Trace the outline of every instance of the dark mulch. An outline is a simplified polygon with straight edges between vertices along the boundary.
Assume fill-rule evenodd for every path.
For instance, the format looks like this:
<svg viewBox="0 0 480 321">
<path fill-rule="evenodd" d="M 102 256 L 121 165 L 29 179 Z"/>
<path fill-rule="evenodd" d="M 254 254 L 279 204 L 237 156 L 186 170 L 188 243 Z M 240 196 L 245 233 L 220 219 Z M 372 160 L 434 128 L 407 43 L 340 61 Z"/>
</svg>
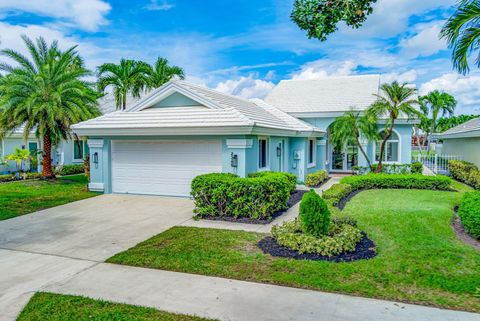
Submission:
<svg viewBox="0 0 480 321">
<path fill-rule="evenodd" d="M 466 232 L 461 221 L 458 215 L 456 213 L 452 219 L 452 227 L 457 236 L 461 241 L 470 245 L 479 250 L 480 250 L 480 240 L 478 240 L 470 236 L 467 231 Z M 458 211 L 458 206 L 454 206 L 454 212 L 457 213 Z"/>
<path fill-rule="evenodd" d="M 366 234 L 362 232 L 363 236 L 361 240 L 358 244 L 354 252 L 349 252 L 330 257 L 317 254 L 300 253 L 287 247 L 278 244 L 274 238 L 269 236 L 262 239 L 258 244 L 260 248 L 265 254 L 269 254 L 276 257 L 292 258 L 299 260 L 316 260 L 336 262 L 349 262 L 358 260 L 362 260 L 374 258 L 377 255 L 374 242 L 368 238 Z"/>
<path fill-rule="evenodd" d="M 340 200 L 336 206 L 341 210 L 343 210 L 347 203 L 348 202 L 355 196 L 361 192 L 365 190 L 366 189 L 360 189 L 358 190 L 352 191 L 352 192 Z"/>
<path fill-rule="evenodd" d="M 299 202 L 300 202 L 304 194 L 309 191 L 303 190 L 296 190 L 291 194 L 287 203 L 288 209 L 278 211 L 271 216 L 271 218 L 267 219 L 240 218 L 229 217 L 225 216 L 221 217 L 213 216 L 209 216 L 203 217 L 200 219 L 219 221 L 223 221 L 240 223 L 255 224 L 269 224 L 277 218 L 285 213 L 289 209 Z"/>
</svg>

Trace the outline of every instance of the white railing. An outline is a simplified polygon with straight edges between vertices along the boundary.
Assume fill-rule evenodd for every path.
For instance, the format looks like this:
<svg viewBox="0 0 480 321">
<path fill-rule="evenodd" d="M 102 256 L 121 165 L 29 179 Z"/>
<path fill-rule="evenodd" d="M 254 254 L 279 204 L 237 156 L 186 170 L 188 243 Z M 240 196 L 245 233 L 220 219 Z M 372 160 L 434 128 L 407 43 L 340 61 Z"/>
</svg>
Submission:
<svg viewBox="0 0 480 321">
<path fill-rule="evenodd" d="M 419 154 L 417 157 L 413 157 L 412 161 L 416 161 L 422 163 L 427 167 L 435 174 L 444 174 L 449 175 L 448 166 L 449 162 L 453 160 L 463 160 L 463 157 L 458 155 L 446 155 L 442 154 L 426 155 Z"/>
</svg>

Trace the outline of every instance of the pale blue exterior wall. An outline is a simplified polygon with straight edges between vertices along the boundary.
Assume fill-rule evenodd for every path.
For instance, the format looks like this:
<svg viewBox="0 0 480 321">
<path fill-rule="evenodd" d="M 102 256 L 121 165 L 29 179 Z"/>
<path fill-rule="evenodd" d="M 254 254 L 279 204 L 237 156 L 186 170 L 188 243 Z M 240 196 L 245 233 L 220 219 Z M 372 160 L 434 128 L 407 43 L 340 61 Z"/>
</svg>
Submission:
<svg viewBox="0 0 480 321">
<path fill-rule="evenodd" d="M 13 153 L 16 148 L 23 149 L 28 149 L 28 145 L 31 141 L 37 143 L 38 148 L 40 148 L 40 144 L 38 140 L 34 138 L 28 139 L 27 143 L 20 137 L 10 137 L 3 139 L 0 143 L 0 158 L 3 159 L 8 155 Z M 12 161 L 5 166 L 0 166 L 0 173 L 7 173 L 16 171 L 16 164 Z M 29 168 L 26 164 L 23 169 L 25 170 Z"/>
</svg>

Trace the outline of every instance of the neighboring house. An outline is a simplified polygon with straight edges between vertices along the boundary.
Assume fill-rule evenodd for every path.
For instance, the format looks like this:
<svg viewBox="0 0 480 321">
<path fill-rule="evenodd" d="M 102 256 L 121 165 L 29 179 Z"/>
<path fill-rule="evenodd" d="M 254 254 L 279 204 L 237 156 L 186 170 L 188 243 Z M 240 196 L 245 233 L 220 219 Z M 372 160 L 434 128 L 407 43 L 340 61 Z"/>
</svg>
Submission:
<svg viewBox="0 0 480 321">
<path fill-rule="evenodd" d="M 41 140 L 37 139 L 32 131 L 31 135 L 26 142 L 23 138 L 23 128 L 19 128 L 2 140 L 0 140 L 0 158 L 3 159 L 8 155 L 14 152 L 15 148 L 24 149 L 29 149 L 34 160 L 29 164 L 25 164 L 23 170 L 31 169 L 34 171 L 41 171 L 41 157 L 39 151 L 41 151 L 43 146 Z M 79 137 L 77 141 L 71 140 L 66 140 L 62 141 L 52 149 L 52 165 L 55 167 L 66 165 L 72 165 L 83 164 L 84 160 L 89 153 L 88 145 L 85 138 Z M 108 94 L 98 100 L 102 114 L 107 114 L 116 110 L 115 99 L 114 94 Z M 0 166 L 0 174 L 16 171 L 16 164 L 12 161 L 5 166 Z M 139 100 L 130 95 L 126 98 L 130 103 L 134 103 Z"/>
<path fill-rule="evenodd" d="M 129 104 L 126 111 L 117 111 L 73 126 L 73 131 L 83 137 L 89 137 L 91 180 L 89 189 L 109 193 L 122 193 L 189 196 L 191 180 L 197 175 L 214 172 L 230 172 L 244 177 L 251 173 L 261 171 L 285 171 L 297 175 L 299 181 L 304 181 L 306 174 L 322 169 L 346 171 L 356 164 L 365 164 L 358 154 L 357 148 L 351 146 L 340 152 L 329 146 L 326 136 L 328 125 L 351 106 L 364 111 L 374 100 L 379 87 L 379 76 L 370 76 L 337 78 L 315 81 L 281 82 L 267 98 L 267 103 L 260 100 L 248 100 L 224 94 L 186 81 L 172 80 L 135 103 Z M 388 145 L 386 161 L 410 163 L 410 144 L 413 125 L 405 120 L 400 120 Z M 375 155 L 375 143 L 364 142 L 370 154 Z"/>
<path fill-rule="evenodd" d="M 448 130 L 440 134 L 436 134 L 435 138 L 443 141 L 442 154 L 461 156 L 465 160 L 473 163 L 480 167 L 480 118 L 476 118 Z"/>
</svg>

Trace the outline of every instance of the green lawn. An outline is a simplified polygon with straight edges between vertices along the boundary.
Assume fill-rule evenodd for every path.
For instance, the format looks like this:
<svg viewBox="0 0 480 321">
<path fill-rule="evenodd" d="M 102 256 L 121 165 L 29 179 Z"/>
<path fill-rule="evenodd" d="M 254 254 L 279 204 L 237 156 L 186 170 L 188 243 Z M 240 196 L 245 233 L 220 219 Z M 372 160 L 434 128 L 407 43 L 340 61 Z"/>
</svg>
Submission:
<svg viewBox="0 0 480 321">
<path fill-rule="evenodd" d="M 347 263 L 336 263 L 316 261 L 303 261 L 273 257 L 262 253 L 255 244 L 265 235 L 245 232 L 181 227 L 175 227 L 109 259 L 108 262 L 200 274 L 335 292 L 449 308 L 480 312 L 480 252 L 458 240 L 451 227 L 452 207 L 459 202 L 462 194 L 458 192 L 451 192 L 420 190 L 368 190 L 360 193 L 349 202 L 343 211 L 358 219 L 359 225 L 377 245 L 378 256 L 372 260 Z M 465 191 L 466 187 L 456 183 L 456 188 Z"/>
<path fill-rule="evenodd" d="M 36 293 L 29 302 L 17 319 L 17 321 L 62 321 L 73 320 L 77 321 L 88 320 L 116 320 L 114 321 L 128 320 L 147 321 L 145 320 L 166 321 L 199 321 L 207 319 L 184 315 L 174 314 L 154 309 L 123 304 L 118 304 L 76 296 L 63 295 L 48 293 Z"/>
<path fill-rule="evenodd" d="M 0 184 L 0 221 L 44 209 L 57 206 L 98 195 L 99 194 L 87 191 L 87 178 L 83 175 L 75 175 L 60 178 L 54 181 L 31 180 L 16 182 L 4 183 Z"/>
</svg>

